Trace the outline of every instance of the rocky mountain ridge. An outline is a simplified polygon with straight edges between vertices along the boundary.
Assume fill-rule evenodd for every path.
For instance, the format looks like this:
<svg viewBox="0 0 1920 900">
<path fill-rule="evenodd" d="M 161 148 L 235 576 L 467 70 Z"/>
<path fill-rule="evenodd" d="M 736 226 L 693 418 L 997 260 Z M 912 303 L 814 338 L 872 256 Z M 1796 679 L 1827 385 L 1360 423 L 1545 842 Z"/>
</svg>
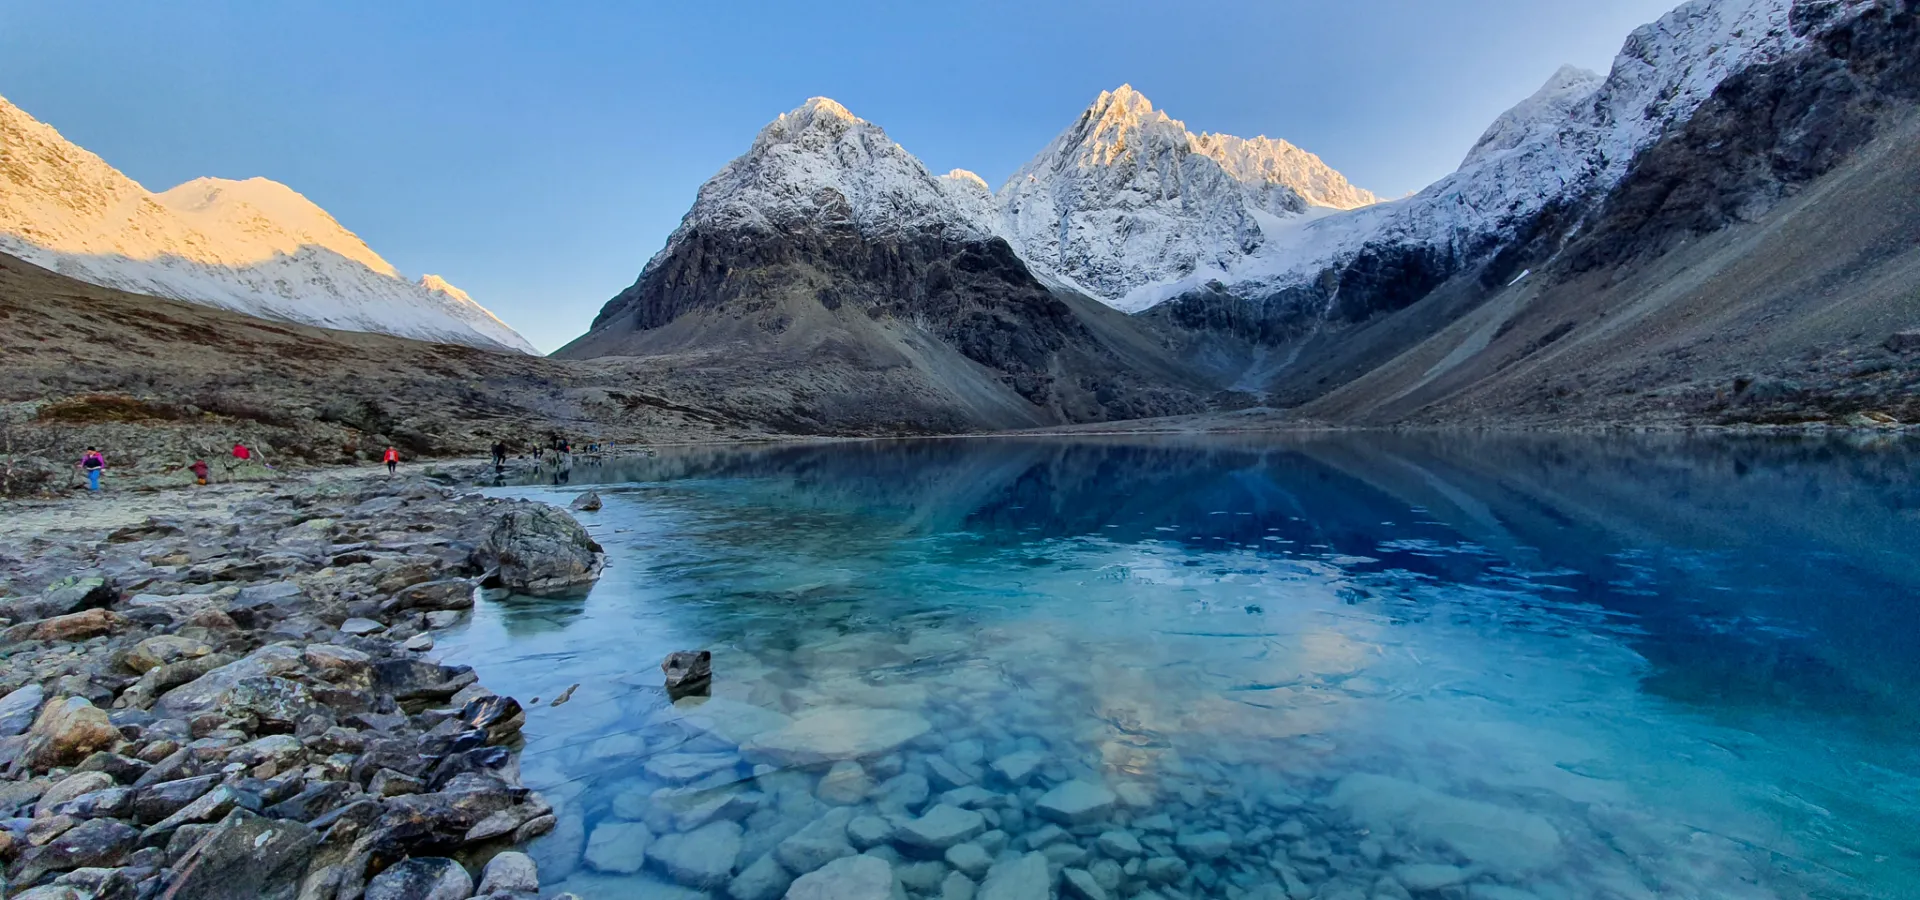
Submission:
<svg viewBox="0 0 1920 900">
<path fill-rule="evenodd" d="M 779 376 L 791 427 L 805 431 L 883 426 L 901 430 L 940 431 L 1022 427 L 1200 410 L 1207 385 L 1184 372 L 1131 320 L 1084 297 L 1051 289 L 979 218 L 987 200 L 981 179 L 961 171 L 937 178 L 881 130 L 828 99 L 816 98 L 768 123 L 748 150 L 703 185 L 695 205 L 632 286 L 605 305 L 589 332 L 557 353 L 560 358 L 649 357 L 676 360 L 676 370 L 712 367 L 726 380 L 742 376 L 741 365 Z"/>
<path fill-rule="evenodd" d="M 155 194 L 0 97 L 0 251 L 94 284 L 208 305 L 270 319 L 536 354 L 531 344 L 465 294 L 435 275 L 412 282 L 318 206 L 284 185 L 260 177 L 239 181 L 203 177 Z"/>
</svg>

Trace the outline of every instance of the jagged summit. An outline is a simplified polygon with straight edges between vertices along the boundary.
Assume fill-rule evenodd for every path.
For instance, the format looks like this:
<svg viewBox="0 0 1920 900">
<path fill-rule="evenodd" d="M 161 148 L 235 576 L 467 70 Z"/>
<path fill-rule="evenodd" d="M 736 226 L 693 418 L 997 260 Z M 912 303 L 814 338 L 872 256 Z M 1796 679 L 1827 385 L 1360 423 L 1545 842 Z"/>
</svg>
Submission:
<svg viewBox="0 0 1920 900">
<path fill-rule="evenodd" d="M 1260 136 L 1248 139 L 1223 134 L 1204 133 L 1193 139 L 1196 150 L 1214 159 L 1232 176 L 1255 192 L 1274 192 L 1276 188 L 1284 188 L 1312 206 L 1345 210 L 1380 203 L 1380 198 L 1372 192 L 1351 184 L 1344 175 L 1328 166 L 1320 157 L 1287 141 Z"/>
<path fill-rule="evenodd" d="M 1260 216 L 1272 222 L 1305 214 L 1313 207 L 1353 208 L 1377 201 L 1371 193 L 1355 187 L 1313 155 L 1283 141 L 1260 138 L 1250 141 L 1228 135 L 1194 135 L 1128 84 L 1100 94 L 1073 123 L 1003 186 L 996 196 L 997 228 L 1030 264 L 1121 309 L 1135 309 L 1134 293 L 1152 285 L 1231 269 L 1268 240 Z"/>
<path fill-rule="evenodd" d="M 0 97 L 0 251 L 94 284 L 229 309 L 250 315 L 343 329 L 534 353 L 528 342 L 460 291 L 433 289 L 408 281 L 358 237 L 297 191 L 263 177 L 240 180 L 197 178 L 156 195 Z"/>
</svg>

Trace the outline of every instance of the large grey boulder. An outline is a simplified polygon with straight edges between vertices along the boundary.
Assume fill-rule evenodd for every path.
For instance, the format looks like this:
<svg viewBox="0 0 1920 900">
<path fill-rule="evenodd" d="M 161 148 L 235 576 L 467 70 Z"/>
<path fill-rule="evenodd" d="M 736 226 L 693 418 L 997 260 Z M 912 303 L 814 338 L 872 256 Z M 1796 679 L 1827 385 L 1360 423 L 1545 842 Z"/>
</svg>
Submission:
<svg viewBox="0 0 1920 900">
<path fill-rule="evenodd" d="M 297 822 L 271 819 L 236 809 L 218 824 L 200 851 L 199 864 L 186 871 L 176 883 L 177 896 L 204 900 L 251 900 L 282 895 L 298 884 L 321 838 L 309 827 Z"/>
<path fill-rule="evenodd" d="M 539 503 L 516 504 L 496 520 L 481 552 L 483 562 L 496 568 L 500 586 L 519 593 L 537 595 L 560 593 L 592 583 L 598 578 L 604 561 L 602 547 L 593 540 L 582 526 L 564 511 Z"/>
<path fill-rule="evenodd" d="M 432 857 L 418 857 L 404 860 L 383 871 L 369 883 L 365 892 L 365 900 L 466 900 L 473 895 L 473 880 L 460 864 L 451 859 Z"/>
</svg>

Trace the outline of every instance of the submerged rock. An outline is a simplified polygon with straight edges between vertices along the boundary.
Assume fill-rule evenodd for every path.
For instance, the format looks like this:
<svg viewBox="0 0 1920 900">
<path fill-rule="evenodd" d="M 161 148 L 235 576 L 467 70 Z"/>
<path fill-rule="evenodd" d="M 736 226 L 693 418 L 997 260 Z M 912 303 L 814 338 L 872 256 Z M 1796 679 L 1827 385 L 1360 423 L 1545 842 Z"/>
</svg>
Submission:
<svg viewBox="0 0 1920 900">
<path fill-rule="evenodd" d="M 570 504 L 571 508 L 578 511 L 591 512 L 599 511 L 604 506 L 601 497 L 594 491 L 590 490 L 579 496 Z"/>
<path fill-rule="evenodd" d="M 1455 797 L 1415 783 L 1381 775 L 1362 773 L 1342 778 L 1328 798 L 1329 805 L 1347 812 L 1357 823 L 1377 831 L 1402 834 L 1416 840 L 1447 846 L 1468 860 L 1506 874 L 1522 874 L 1545 868 L 1559 860 L 1564 846 L 1556 827 L 1537 815 L 1476 800 Z"/>
<path fill-rule="evenodd" d="M 904 900 L 905 895 L 896 881 L 892 868 L 886 861 L 872 856 L 861 855 L 839 859 L 795 880 L 785 896 L 790 900 Z"/>
<path fill-rule="evenodd" d="M 748 761 L 787 766 L 807 766 L 868 757 L 887 753 L 928 732 L 932 727 L 930 722 L 918 714 L 896 710 L 872 709 L 829 709 L 804 715 L 782 728 L 757 735 L 741 749 Z"/>
</svg>

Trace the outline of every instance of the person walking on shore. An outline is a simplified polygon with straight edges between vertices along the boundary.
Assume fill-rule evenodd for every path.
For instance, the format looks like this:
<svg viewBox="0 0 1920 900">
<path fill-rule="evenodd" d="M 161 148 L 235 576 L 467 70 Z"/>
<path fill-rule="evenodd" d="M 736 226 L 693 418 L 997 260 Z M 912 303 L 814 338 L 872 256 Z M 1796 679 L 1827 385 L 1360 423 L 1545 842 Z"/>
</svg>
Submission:
<svg viewBox="0 0 1920 900">
<path fill-rule="evenodd" d="M 386 465 L 390 477 L 395 474 L 400 457 L 397 450 L 392 446 L 388 446 L 382 454 L 382 460 Z"/>
<path fill-rule="evenodd" d="M 88 446 L 78 465 L 84 472 L 88 480 L 88 491 L 97 493 L 101 488 L 101 477 L 107 467 L 102 453 L 96 447 Z"/>
<path fill-rule="evenodd" d="M 185 467 L 194 474 L 197 486 L 206 486 L 209 482 L 209 475 L 210 467 L 204 459 L 196 459 L 189 465 Z"/>
<path fill-rule="evenodd" d="M 502 471 L 507 455 L 507 448 L 504 442 L 496 441 L 491 448 L 493 462 L 496 472 Z"/>
</svg>

